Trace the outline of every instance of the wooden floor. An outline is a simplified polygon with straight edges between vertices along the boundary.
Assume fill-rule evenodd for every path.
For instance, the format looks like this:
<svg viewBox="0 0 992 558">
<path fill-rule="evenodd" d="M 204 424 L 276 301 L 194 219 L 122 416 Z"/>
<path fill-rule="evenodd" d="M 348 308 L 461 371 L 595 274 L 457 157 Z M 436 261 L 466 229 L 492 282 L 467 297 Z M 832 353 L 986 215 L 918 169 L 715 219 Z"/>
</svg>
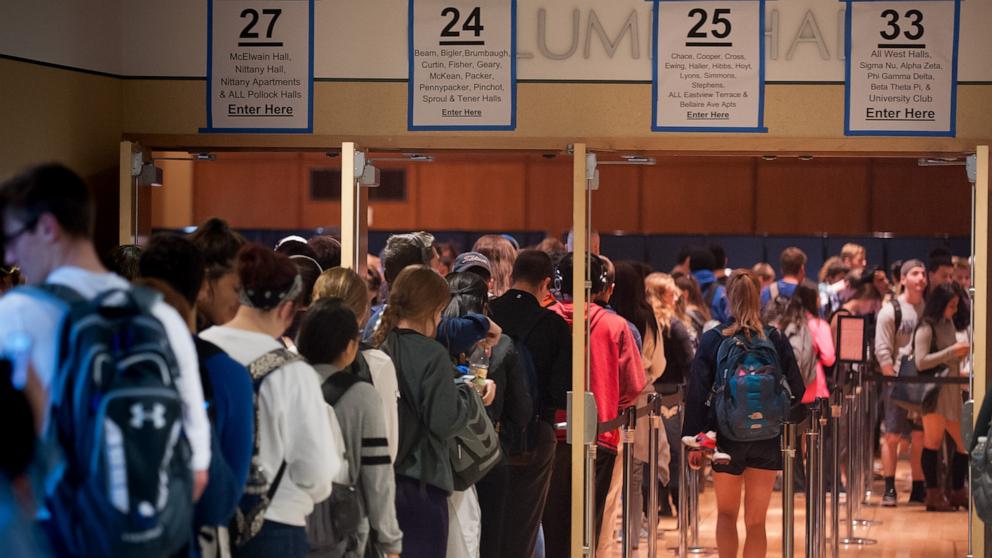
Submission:
<svg viewBox="0 0 992 558">
<path fill-rule="evenodd" d="M 860 518 L 880 521 L 880 525 L 855 529 L 855 537 L 876 539 L 878 544 L 862 547 L 841 547 L 840 557 L 848 558 L 963 558 L 967 555 L 968 525 L 966 512 L 927 513 L 921 505 L 911 505 L 904 503 L 911 489 L 908 464 L 902 461 L 897 476 L 897 484 L 900 500 L 897 508 L 883 508 L 877 505 L 880 491 L 871 499 L 876 505 L 863 507 Z M 714 533 L 716 516 L 712 486 L 707 486 L 700 499 L 700 546 L 715 547 Z M 769 557 L 782 556 L 782 518 L 781 493 L 774 492 L 768 516 L 767 528 Z M 659 531 L 659 558 L 674 556 L 669 548 L 677 545 L 677 519 L 663 517 Z M 796 497 L 795 542 L 795 557 L 805 557 L 805 498 L 801 494 Z M 647 542 L 643 538 L 634 556 L 642 558 L 647 556 Z M 618 543 L 606 557 L 601 554 L 597 558 L 620 558 L 620 548 Z M 744 534 L 743 518 L 738 526 L 739 533 Z M 846 530 L 842 525 L 841 536 L 846 536 Z M 845 509 L 842 504 L 841 518 Z"/>
</svg>

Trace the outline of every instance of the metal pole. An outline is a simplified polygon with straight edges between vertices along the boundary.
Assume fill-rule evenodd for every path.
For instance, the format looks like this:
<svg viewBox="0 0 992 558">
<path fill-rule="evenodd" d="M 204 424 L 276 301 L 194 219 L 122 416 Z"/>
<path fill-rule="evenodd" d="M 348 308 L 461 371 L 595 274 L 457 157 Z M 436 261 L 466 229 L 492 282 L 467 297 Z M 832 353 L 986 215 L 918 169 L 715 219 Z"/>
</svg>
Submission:
<svg viewBox="0 0 992 558">
<path fill-rule="evenodd" d="M 854 532 L 854 527 L 856 523 L 855 514 L 855 501 L 859 499 L 856 456 L 856 431 L 858 423 L 855 413 L 857 396 L 855 386 L 851 386 L 849 392 L 845 397 L 847 405 L 847 412 L 843 414 L 848 417 L 847 424 L 847 444 L 848 448 L 847 471 L 847 495 L 846 502 L 847 514 L 845 519 L 847 526 L 847 537 L 838 542 L 844 545 L 872 545 L 878 542 L 872 539 L 855 537 Z"/>
<path fill-rule="evenodd" d="M 622 509 L 622 558 L 631 558 L 633 549 L 633 537 L 637 536 L 633 531 L 633 519 L 630 512 L 633 500 L 632 485 L 634 462 L 634 436 L 636 425 L 637 415 L 635 407 L 629 407 L 623 411 L 627 422 L 623 429 L 623 449 L 622 492 L 623 496 Z"/>
<path fill-rule="evenodd" d="M 866 467 L 865 455 L 869 453 L 862 440 L 851 439 L 854 448 L 855 466 L 855 478 L 857 482 L 853 489 L 849 487 L 848 496 L 854 498 L 855 513 L 853 523 L 859 526 L 868 526 L 881 525 L 881 521 L 860 518 L 866 492 L 873 472 L 871 467 Z M 855 433 L 863 433 L 867 431 L 866 379 L 864 365 L 859 365 L 856 372 L 854 409 L 851 413 L 856 426 Z"/>
<path fill-rule="evenodd" d="M 806 539 L 806 558 L 818 558 L 818 538 L 820 534 L 817 530 L 819 523 L 819 496 L 821 488 L 817 474 L 820 468 L 818 459 L 820 454 L 819 447 L 820 443 L 819 410 L 818 406 L 814 405 L 811 408 L 811 426 L 806 435 L 807 458 L 806 467 L 806 519 L 805 523 Z"/>
<path fill-rule="evenodd" d="M 690 470 L 689 485 L 689 505 L 691 517 L 690 524 L 691 531 L 690 546 L 690 552 L 695 553 L 694 550 L 699 548 L 699 489 L 701 469 Z"/>
<path fill-rule="evenodd" d="M 781 449 L 783 456 L 782 509 L 782 558 L 793 558 L 794 554 L 794 488 L 795 476 L 794 469 L 796 424 L 787 422 L 783 424 L 783 430 L 781 442 Z"/>
<path fill-rule="evenodd" d="M 586 555 L 590 558 L 595 558 L 597 533 L 595 531 L 595 466 L 597 447 L 595 442 L 586 445 L 585 470 L 585 514 L 584 518 L 585 522 L 585 535 Z"/>
<path fill-rule="evenodd" d="M 840 465 L 840 419 L 842 415 L 842 392 L 838 398 L 838 391 L 834 391 L 834 402 L 830 408 L 831 412 L 830 421 L 832 464 L 831 509 L 831 520 L 832 558 L 839 558 L 840 534 L 840 511 L 839 498 L 841 482 Z"/>
<path fill-rule="evenodd" d="M 817 537 L 817 558 L 826 558 L 826 501 L 825 478 L 825 434 L 828 421 L 827 414 L 829 410 L 828 399 L 819 397 L 816 401 L 816 405 L 820 412 L 818 421 L 819 429 L 819 435 L 816 455 L 818 466 L 816 470 L 817 484 L 817 524 L 815 530 Z"/>
<path fill-rule="evenodd" d="M 661 418 L 658 412 L 660 397 L 656 392 L 648 395 L 649 415 L 648 467 L 649 474 L 648 479 L 649 484 L 648 497 L 648 558 L 656 558 L 657 554 L 658 499 L 658 468 L 659 438 Z"/>
<path fill-rule="evenodd" d="M 688 552 L 688 478 L 689 471 L 687 451 L 684 443 L 680 443 L 680 466 L 679 489 L 679 507 L 678 511 L 679 537 L 678 554 L 679 558 L 688 558 Z"/>
</svg>

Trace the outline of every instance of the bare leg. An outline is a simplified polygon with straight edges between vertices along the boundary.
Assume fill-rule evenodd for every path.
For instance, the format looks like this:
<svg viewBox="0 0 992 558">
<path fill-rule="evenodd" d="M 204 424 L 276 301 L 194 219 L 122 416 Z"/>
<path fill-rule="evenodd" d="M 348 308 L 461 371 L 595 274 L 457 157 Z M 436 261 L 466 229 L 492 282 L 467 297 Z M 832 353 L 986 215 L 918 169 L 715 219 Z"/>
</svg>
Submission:
<svg viewBox="0 0 992 558">
<path fill-rule="evenodd" d="M 939 450 L 942 443 L 944 434 L 946 429 L 949 425 L 944 416 L 937 413 L 930 413 L 923 416 L 923 422 L 924 428 L 923 432 L 924 438 L 924 448 L 932 450 Z M 960 439 L 960 434 L 958 434 L 958 439 Z"/>
<path fill-rule="evenodd" d="M 777 471 L 747 468 L 744 473 L 745 497 L 744 506 L 746 533 L 743 558 L 765 558 L 767 553 L 766 521 L 768 508 Z"/>
<path fill-rule="evenodd" d="M 717 546 L 720 558 L 737 558 L 738 545 L 737 520 L 741 502 L 741 490 L 743 483 L 743 477 L 726 473 L 714 472 L 714 487 L 717 500 L 717 509 L 718 513 L 716 529 Z"/>
<path fill-rule="evenodd" d="M 901 438 L 899 434 L 886 433 L 883 438 L 881 450 L 881 456 L 883 476 L 887 477 L 891 477 L 895 476 L 898 453 L 898 449 Z"/>
</svg>

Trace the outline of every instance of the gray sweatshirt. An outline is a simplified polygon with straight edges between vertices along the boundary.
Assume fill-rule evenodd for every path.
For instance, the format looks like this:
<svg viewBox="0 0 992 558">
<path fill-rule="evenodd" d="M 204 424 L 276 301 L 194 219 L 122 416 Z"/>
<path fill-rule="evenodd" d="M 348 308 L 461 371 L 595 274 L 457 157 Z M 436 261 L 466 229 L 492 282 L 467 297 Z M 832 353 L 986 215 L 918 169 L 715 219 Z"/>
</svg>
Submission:
<svg viewBox="0 0 992 558">
<path fill-rule="evenodd" d="M 954 354 L 953 347 L 957 342 L 954 324 L 949 320 L 943 319 L 933 328 L 925 322 L 921 324 L 916 334 L 914 353 L 916 365 L 919 370 L 926 370 L 944 365 L 956 375 L 960 368 L 960 359 Z M 936 330 L 936 351 L 931 353 L 931 347 L 934 330 Z"/>
<path fill-rule="evenodd" d="M 924 308 L 923 302 L 915 306 L 907 303 L 905 293 L 897 298 L 902 311 L 902 319 L 898 333 L 895 329 L 895 313 L 892 303 L 885 303 L 877 316 L 876 328 L 874 344 L 876 358 L 880 366 L 892 365 L 897 368 L 897 361 L 903 356 L 908 355 L 913 351 L 912 342 L 912 335 Z"/>
<path fill-rule="evenodd" d="M 376 388 L 366 382 L 357 382 L 334 404 L 334 413 L 340 425 L 346 448 L 345 457 L 349 471 L 349 480 L 361 490 L 370 529 L 376 533 L 375 542 L 383 553 L 402 553 L 402 536 L 396 516 L 395 505 L 395 479 L 387 439 L 382 400 Z M 322 382 L 332 374 L 342 372 L 330 365 L 315 365 Z"/>
</svg>

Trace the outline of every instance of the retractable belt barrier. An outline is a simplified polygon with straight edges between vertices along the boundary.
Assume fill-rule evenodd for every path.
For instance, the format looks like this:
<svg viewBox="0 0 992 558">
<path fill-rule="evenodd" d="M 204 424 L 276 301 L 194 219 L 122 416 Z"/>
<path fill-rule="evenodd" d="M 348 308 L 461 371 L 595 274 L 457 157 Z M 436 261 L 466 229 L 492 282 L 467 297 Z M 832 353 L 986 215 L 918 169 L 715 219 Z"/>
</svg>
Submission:
<svg viewBox="0 0 992 558">
<path fill-rule="evenodd" d="M 928 377 L 924 376 L 910 377 L 889 376 L 877 374 L 867 374 L 866 379 L 873 382 L 890 383 L 925 384 L 956 384 L 967 385 L 970 381 L 968 377 Z"/>
</svg>

